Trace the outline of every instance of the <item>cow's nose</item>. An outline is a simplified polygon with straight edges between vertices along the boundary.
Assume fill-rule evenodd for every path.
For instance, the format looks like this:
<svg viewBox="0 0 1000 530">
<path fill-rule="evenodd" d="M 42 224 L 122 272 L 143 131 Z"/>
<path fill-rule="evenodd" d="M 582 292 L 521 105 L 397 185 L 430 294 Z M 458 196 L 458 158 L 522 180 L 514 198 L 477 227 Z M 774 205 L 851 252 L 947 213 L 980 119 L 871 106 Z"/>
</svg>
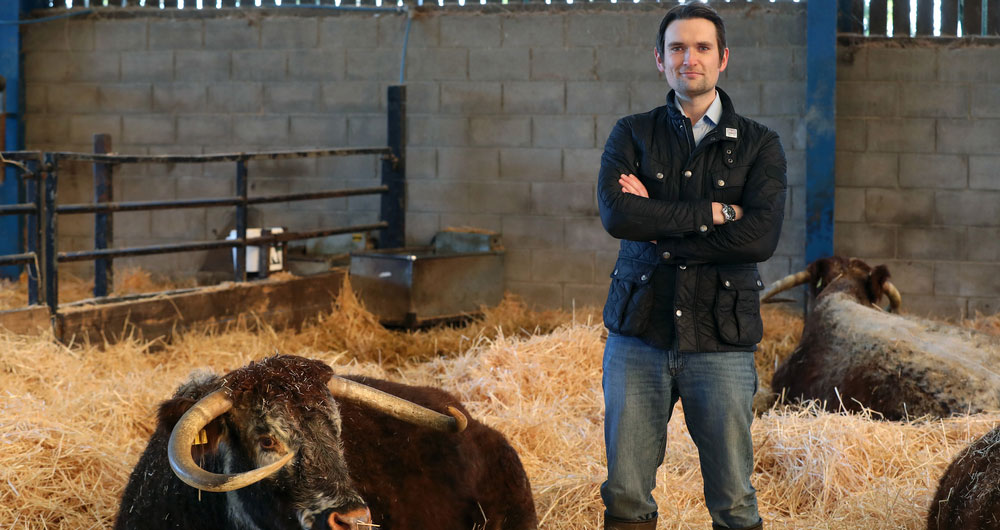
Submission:
<svg viewBox="0 0 1000 530">
<path fill-rule="evenodd" d="M 372 528 L 370 510 L 366 507 L 362 507 L 344 513 L 334 512 L 330 513 L 327 520 L 329 526 L 331 530 L 368 530 Z"/>
</svg>

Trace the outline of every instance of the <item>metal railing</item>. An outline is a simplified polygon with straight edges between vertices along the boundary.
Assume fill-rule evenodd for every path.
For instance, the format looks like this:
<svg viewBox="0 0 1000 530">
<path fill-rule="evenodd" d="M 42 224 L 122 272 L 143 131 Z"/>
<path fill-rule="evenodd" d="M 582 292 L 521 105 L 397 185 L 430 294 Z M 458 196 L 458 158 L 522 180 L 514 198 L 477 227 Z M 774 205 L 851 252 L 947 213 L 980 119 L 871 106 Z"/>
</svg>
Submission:
<svg viewBox="0 0 1000 530">
<path fill-rule="evenodd" d="M 838 31 L 844 33 L 870 36 L 907 37 L 913 36 L 928 37 L 938 36 L 947 37 L 1000 36 L 1000 0 L 918 0 L 911 5 L 910 0 L 839 0 Z"/>
<path fill-rule="evenodd" d="M 94 297 L 106 297 L 113 277 L 113 258 L 231 248 L 235 249 L 234 280 L 247 280 L 246 259 L 247 247 L 330 236 L 340 234 L 379 230 L 379 248 L 401 247 L 404 243 L 405 121 L 405 86 L 390 86 L 388 90 L 388 142 L 386 147 L 373 147 L 192 155 L 110 155 L 111 137 L 103 134 L 95 135 L 95 153 L 22 151 L 2 153 L 5 162 L 21 164 L 25 202 L 0 206 L 0 215 L 22 215 L 26 252 L 0 257 L 0 265 L 28 265 L 28 305 L 37 304 L 41 295 L 53 315 L 58 311 L 58 263 L 81 261 L 95 261 Z M 251 161 L 274 160 L 378 154 L 382 160 L 381 186 L 249 197 L 247 163 Z M 235 196 L 177 200 L 113 202 L 113 176 L 115 166 L 141 163 L 154 164 L 201 163 L 234 162 Z M 229 206 L 236 208 L 236 239 L 184 242 L 159 245 L 113 248 L 113 213 L 118 212 Z M 381 195 L 380 222 L 307 231 L 274 233 L 247 238 L 248 206 L 256 204 L 302 201 L 362 195 Z M 60 160 L 93 162 L 95 202 L 86 204 L 56 204 Z M 95 221 L 94 249 L 87 251 L 58 252 L 58 220 L 61 216 L 93 214 Z M 266 262 L 259 269 L 263 277 L 267 274 Z"/>
</svg>

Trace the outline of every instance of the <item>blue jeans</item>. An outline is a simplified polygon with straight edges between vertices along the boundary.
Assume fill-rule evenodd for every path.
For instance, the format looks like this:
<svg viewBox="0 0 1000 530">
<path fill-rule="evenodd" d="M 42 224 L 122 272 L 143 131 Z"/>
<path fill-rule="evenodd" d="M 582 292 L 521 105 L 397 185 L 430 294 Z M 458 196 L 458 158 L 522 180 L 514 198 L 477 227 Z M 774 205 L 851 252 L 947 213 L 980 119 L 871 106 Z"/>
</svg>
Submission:
<svg viewBox="0 0 1000 530">
<path fill-rule="evenodd" d="M 662 464 L 666 447 L 667 427 L 675 403 L 680 398 L 689 432 L 698 449 L 706 503 L 714 524 L 730 528 L 745 528 L 759 523 L 755 490 L 749 481 L 754 462 L 750 426 L 753 418 L 752 401 L 758 381 L 752 352 L 684 353 L 652 347 L 637 338 L 609 333 L 603 359 L 603 384 L 606 410 L 605 435 L 609 479 L 600 487 L 607 515 L 622 521 L 645 521 L 657 516 L 657 507 L 653 498 L 657 468 Z"/>
</svg>

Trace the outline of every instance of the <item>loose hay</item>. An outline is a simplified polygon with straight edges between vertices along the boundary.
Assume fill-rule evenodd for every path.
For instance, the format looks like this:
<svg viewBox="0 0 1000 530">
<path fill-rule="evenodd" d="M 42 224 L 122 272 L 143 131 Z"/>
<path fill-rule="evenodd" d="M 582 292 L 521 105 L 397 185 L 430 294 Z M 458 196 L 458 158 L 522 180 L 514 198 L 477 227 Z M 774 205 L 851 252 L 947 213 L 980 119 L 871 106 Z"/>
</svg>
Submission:
<svg viewBox="0 0 1000 530">
<path fill-rule="evenodd" d="M 156 353 L 147 353 L 149 345 L 137 342 L 67 348 L 51 342 L 51 337 L 26 337 L 0 333 L 0 526 L 7 528 L 106 528 L 112 524 L 120 495 L 152 429 L 155 406 L 196 368 L 224 372 L 278 351 L 323 359 L 338 366 L 338 370 L 442 387 L 459 395 L 476 417 L 505 433 L 518 451 L 530 477 L 543 529 L 597 529 L 602 507 L 597 489 L 604 478 L 602 397 L 600 379 L 604 331 L 596 314 L 534 313 L 512 298 L 468 325 L 413 332 L 385 331 L 347 290 L 336 302 L 337 311 L 298 331 L 238 328 L 222 333 L 185 335 Z M 921 528 L 938 478 L 956 453 L 1000 422 L 1000 414 L 904 423 L 879 422 L 862 415 L 829 414 L 813 406 L 772 409 L 753 423 L 756 449 L 755 476 L 762 513 L 771 528 Z M 684 425 L 680 407 L 671 426 L 667 455 L 654 494 L 661 508 L 661 528 L 706 528 L 711 524 L 703 504 L 697 453 Z M 766 334 L 758 360 L 765 383 L 774 364 L 795 346 L 802 320 L 793 314 L 765 311 Z"/>
</svg>

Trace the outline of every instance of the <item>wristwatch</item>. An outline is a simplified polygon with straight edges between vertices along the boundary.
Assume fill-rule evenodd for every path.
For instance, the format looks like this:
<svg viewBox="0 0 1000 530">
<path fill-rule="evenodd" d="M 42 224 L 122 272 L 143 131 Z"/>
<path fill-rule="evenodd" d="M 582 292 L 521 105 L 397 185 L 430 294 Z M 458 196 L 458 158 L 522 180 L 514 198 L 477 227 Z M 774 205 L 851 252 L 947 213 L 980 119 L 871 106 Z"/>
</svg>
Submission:
<svg viewBox="0 0 1000 530">
<path fill-rule="evenodd" d="M 730 205 L 722 203 L 722 212 L 725 223 L 731 222 L 736 220 L 736 213 L 734 208 Z"/>
</svg>

